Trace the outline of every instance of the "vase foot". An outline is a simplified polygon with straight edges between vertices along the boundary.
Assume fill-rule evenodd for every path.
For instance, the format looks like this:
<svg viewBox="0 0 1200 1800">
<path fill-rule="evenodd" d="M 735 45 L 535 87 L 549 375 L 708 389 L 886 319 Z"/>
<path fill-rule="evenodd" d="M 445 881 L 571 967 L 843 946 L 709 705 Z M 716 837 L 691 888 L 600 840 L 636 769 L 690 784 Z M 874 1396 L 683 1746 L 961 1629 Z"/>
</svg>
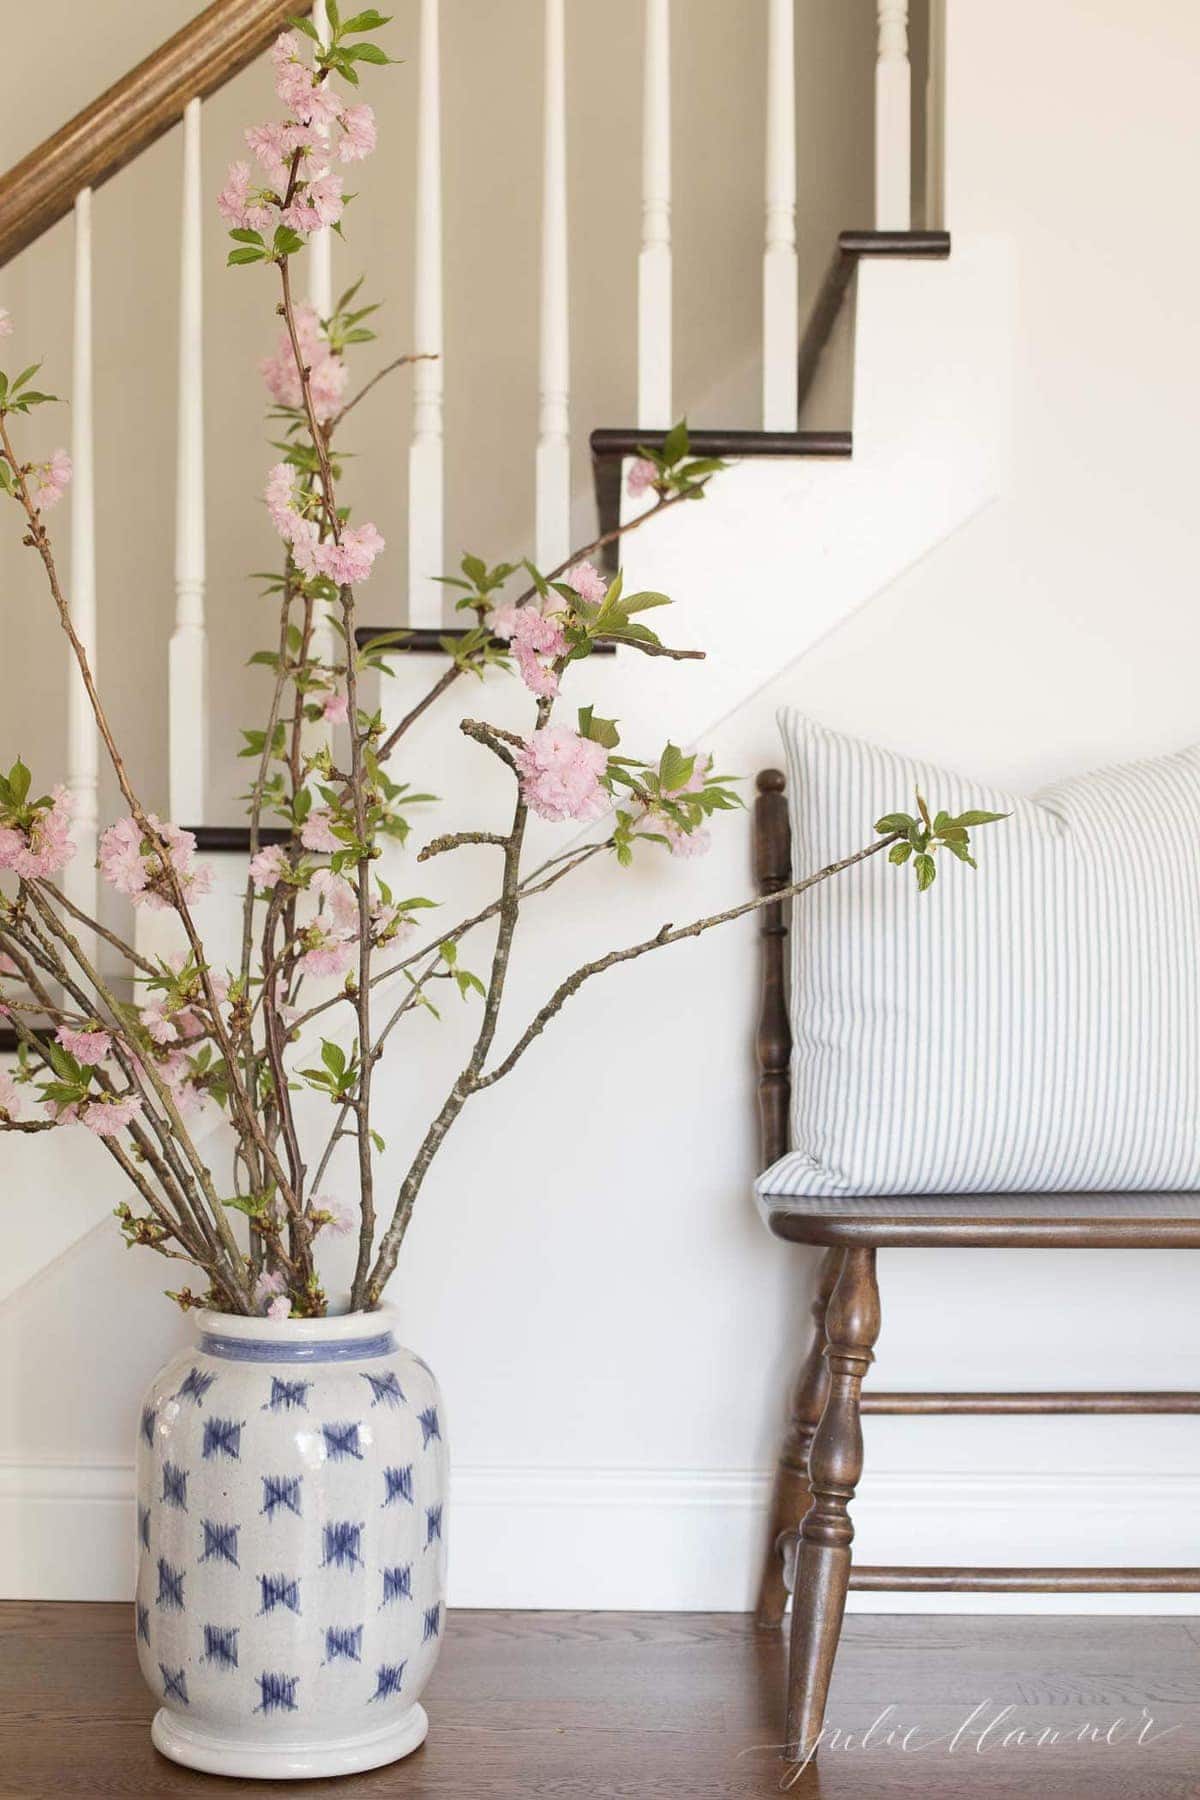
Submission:
<svg viewBox="0 0 1200 1800">
<path fill-rule="evenodd" d="M 428 1732 L 428 1718 L 423 1707 L 416 1703 L 398 1720 L 381 1729 L 357 1736 L 305 1744 L 255 1743 L 234 1738 L 228 1739 L 196 1728 L 163 1707 L 155 1715 L 151 1729 L 152 1742 L 163 1755 L 179 1764 L 211 1774 L 269 1780 L 289 1780 L 349 1774 L 378 1767 L 405 1757 L 422 1744 Z"/>
</svg>

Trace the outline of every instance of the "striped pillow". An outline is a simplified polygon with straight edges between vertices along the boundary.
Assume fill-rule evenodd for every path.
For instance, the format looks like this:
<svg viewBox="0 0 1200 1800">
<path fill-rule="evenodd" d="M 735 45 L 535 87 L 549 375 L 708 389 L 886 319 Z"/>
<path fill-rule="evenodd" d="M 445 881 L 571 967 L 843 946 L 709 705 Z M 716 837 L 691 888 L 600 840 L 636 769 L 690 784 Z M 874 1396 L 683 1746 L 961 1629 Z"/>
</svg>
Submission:
<svg viewBox="0 0 1200 1800">
<path fill-rule="evenodd" d="M 811 871 L 867 843 L 877 816 L 911 806 L 915 787 L 951 814 L 975 807 L 1013 815 L 974 834 L 978 872 L 945 858 L 933 888 L 919 895 L 911 872 L 876 858 L 795 901 L 792 937 L 792 1150 L 759 1179 L 759 1195 L 804 1197 L 1005 1191 L 1165 1190 L 1200 1187 L 1200 748 L 1083 775 L 1021 799 L 819 727 L 789 708 L 779 714 L 786 752 L 795 872 Z"/>
</svg>

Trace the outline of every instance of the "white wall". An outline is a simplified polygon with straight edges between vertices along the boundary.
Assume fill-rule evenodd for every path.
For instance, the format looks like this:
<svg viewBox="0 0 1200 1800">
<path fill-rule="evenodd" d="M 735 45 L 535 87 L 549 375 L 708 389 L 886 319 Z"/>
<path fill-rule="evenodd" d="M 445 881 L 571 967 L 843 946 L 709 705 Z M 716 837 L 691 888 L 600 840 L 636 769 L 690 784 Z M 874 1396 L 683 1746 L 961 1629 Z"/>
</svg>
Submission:
<svg viewBox="0 0 1200 1800">
<path fill-rule="evenodd" d="M 451 1590 L 458 1603 L 734 1606 L 746 1604 L 783 1389 L 801 1345 L 811 1260 L 766 1238 L 748 1201 L 756 1157 L 751 1046 L 756 1001 L 754 932 L 742 926 L 594 983 L 509 1085 L 475 1102 L 424 1194 L 397 1289 L 406 1335 L 444 1379 L 456 1462 Z M 774 706 L 794 702 L 828 723 L 1018 786 L 1191 739 L 1200 633 L 1195 584 L 1192 420 L 1200 397 L 1191 308 L 1200 248 L 1176 227 L 1192 202 L 1200 15 L 1177 1 L 1062 0 L 1052 9 L 1012 0 L 1002 29 L 975 0 L 950 0 L 948 223 L 955 232 L 996 234 L 1015 249 L 1019 278 L 1012 491 L 715 726 L 707 738 L 721 766 L 750 772 L 775 759 Z M 1192 1562 L 1200 1452 L 1192 1420 L 868 1421 L 859 1546 L 868 1560 L 1145 1560 L 1145 1517 L 1157 1528 L 1156 1559 Z M 186 1330 L 161 1298 L 162 1265 L 125 1252 L 107 1229 L 88 1238 L 0 1311 L 0 1442 L 10 1463 L 0 1488 L 9 1591 L 120 1592 L 131 1423 L 138 1389 Z M 1137 1254 L 892 1253 L 881 1258 L 884 1311 L 879 1378 L 889 1386 L 1197 1386 L 1200 1376 L 1189 1259 Z M 567 959 L 747 889 L 748 824 L 735 820 L 707 863 L 584 876 L 570 918 L 532 914 L 512 990 L 517 1020 Z M 435 1092 L 451 1064 L 450 1023 L 420 1028 L 395 1093 Z M 424 736 L 441 791 L 461 796 L 478 775 L 479 754 L 434 722 Z M 386 1128 L 395 1170 L 418 1119 L 398 1108 Z M 771 604 L 806 605 L 783 569 L 772 572 Z M 685 674 L 662 675 L 664 721 Z"/>
</svg>

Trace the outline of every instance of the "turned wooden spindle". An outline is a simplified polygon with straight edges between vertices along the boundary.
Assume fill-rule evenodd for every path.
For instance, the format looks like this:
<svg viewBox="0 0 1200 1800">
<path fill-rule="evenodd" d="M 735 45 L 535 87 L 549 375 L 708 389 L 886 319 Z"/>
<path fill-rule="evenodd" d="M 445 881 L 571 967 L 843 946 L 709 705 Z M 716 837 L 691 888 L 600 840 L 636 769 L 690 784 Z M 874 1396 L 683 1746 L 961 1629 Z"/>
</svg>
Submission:
<svg viewBox="0 0 1200 1800">
<path fill-rule="evenodd" d="M 766 1169 L 788 1150 L 789 1074 L 791 1035 L 786 996 L 785 957 L 788 928 L 785 902 L 774 901 L 761 910 L 762 968 L 761 1004 L 756 1038 L 762 1167 Z M 755 878 L 760 895 L 777 894 L 791 879 L 790 836 L 784 774 L 771 768 L 758 774 L 754 819 Z"/>
<path fill-rule="evenodd" d="M 829 1365 L 825 1355 L 827 1307 L 841 1267 L 843 1251 L 826 1251 L 821 1263 L 817 1291 L 812 1304 L 813 1331 L 808 1351 L 794 1387 L 788 1424 L 775 1475 L 756 1610 L 756 1624 L 763 1629 L 776 1629 L 782 1623 L 787 1599 L 780 1537 L 798 1529 L 812 1501 L 809 1474 L 809 1456 L 814 1435 L 822 1415 L 829 1389 Z"/>
<path fill-rule="evenodd" d="M 810 1756 L 821 1730 L 849 1581 L 853 1532 L 849 1511 L 864 1464 L 860 1404 L 862 1382 L 871 1362 L 881 1320 L 874 1249 L 848 1248 L 826 1315 L 829 1394 L 809 1452 L 809 1483 L 814 1498 L 802 1524 L 793 1607 L 786 1730 L 787 1759 L 802 1762 Z"/>
</svg>

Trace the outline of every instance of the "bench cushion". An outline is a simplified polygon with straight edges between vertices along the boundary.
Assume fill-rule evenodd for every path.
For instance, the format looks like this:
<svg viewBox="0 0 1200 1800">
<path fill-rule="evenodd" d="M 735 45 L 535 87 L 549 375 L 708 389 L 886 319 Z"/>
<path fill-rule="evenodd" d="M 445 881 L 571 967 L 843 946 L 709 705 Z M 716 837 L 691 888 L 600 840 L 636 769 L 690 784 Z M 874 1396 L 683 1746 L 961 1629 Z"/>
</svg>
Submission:
<svg viewBox="0 0 1200 1800">
<path fill-rule="evenodd" d="M 792 1150 L 758 1181 L 760 1198 L 783 1198 L 1196 1189 L 1200 1177 L 1200 748 L 1083 775 L 1026 797 L 1010 794 L 822 728 L 789 709 L 782 714 L 796 872 L 814 869 L 869 842 L 877 816 L 913 806 L 914 788 L 951 814 L 976 807 L 1013 815 L 977 831 L 978 872 L 946 858 L 930 891 L 919 895 L 912 873 L 877 858 L 796 901 L 791 940 Z"/>
</svg>

